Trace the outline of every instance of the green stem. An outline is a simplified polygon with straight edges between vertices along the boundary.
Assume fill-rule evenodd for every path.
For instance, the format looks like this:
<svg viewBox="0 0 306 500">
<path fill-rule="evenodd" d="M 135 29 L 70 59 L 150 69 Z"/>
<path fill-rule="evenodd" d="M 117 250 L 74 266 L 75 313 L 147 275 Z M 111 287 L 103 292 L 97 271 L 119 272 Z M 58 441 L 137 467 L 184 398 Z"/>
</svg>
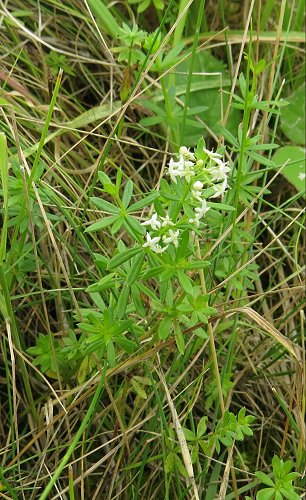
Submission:
<svg viewBox="0 0 306 500">
<path fill-rule="evenodd" d="M 222 386 L 221 379 L 219 371 L 217 356 L 215 344 L 214 339 L 214 335 L 211 323 L 209 321 L 207 326 L 209 339 L 210 349 L 213 362 L 214 369 L 217 387 L 222 417 L 225 412 L 225 407 L 222 390 Z M 199 269 L 199 273 L 201 285 L 203 295 L 206 295 L 207 293 L 205 278 L 203 269 Z M 198 237 L 196 241 L 197 243 L 197 256 L 200 261 L 202 259 L 199 242 Z"/>
</svg>

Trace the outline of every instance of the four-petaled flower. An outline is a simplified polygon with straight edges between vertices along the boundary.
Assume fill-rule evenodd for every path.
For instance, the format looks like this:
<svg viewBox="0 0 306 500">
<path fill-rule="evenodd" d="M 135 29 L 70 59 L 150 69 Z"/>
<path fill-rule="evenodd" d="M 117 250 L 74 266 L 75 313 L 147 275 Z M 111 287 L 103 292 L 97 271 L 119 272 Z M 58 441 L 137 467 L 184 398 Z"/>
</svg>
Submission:
<svg viewBox="0 0 306 500">
<path fill-rule="evenodd" d="M 150 225 L 153 230 L 156 230 L 160 228 L 161 227 L 161 223 L 158 219 L 158 214 L 156 213 L 154 213 L 151 218 L 146 221 L 141 223 L 141 225 L 146 226 L 146 225 Z"/>
<path fill-rule="evenodd" d="M 215 198 L 220 196 L 225 193 L 226 190 L 228 186 L 227 185 L 227 178 L 225 178 L 222 183 L 223 184 L 217 184 L 213 186 L 215 193 L 209 197 L 214 198 Z"/>
<path fill-rule="evenodd" d="M 163 238 L 163 242 L 167 244 L 173 243 L 175 247 L 178 247 L 179 242 L 178 239 L 180 231 L 179 230 L 175 231 L 174 231 L 170 229 L 168 235 L 165 235 Z"/>
<path fill-rule="evenodd" d="M 228 162 L 225 163 L 220 160 L 217 157 L 213 160 L 217 163 L 213 167 L 209 167 L 208 170 L 211 176 L 211 180 L 213 181 L 217 181 L 224 180 L 226 177 L 228 172 L 230 172 L 230 169 L 228 165 Z"/>
<path fill-rule="evenodd" d="M 162 223 L 162 227 L 170 226 L 174 226 L 175 225 L 171 219 L 170 218 L 168 213 L 166 213 L 166 217 L 161 217 Z"/>
<path fill-rule="evenodd" d="M 147 231 L 146 235 L 146 239 L 147 239 L 146 243 L 142 244 L 143 248 L 150 248 L 152 249 L 160 241 L 161 237 L 159 236 L 158 236 L 151 238 L 150 234 Z"/>
</svg>

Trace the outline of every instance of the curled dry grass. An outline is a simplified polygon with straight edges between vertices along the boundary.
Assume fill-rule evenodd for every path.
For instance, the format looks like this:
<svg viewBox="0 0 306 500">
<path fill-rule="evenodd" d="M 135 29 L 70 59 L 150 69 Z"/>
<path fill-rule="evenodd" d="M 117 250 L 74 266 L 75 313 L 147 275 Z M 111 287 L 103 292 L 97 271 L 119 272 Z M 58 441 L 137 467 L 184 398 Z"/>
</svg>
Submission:
<svg viewBox="0 0 306 500">
<path fill-rule="evenodd" d="M 83 421 L 98 382 L 96 376 L 82 384 L 69 385 L 40 373 L 24 350 L 35 343 L 38 333 L 52 332 L 56 339 L 66 335 L 74 314 L 80 315 L 82 308 L 91 307 L 86 288 L 101 277 L 92 262 L 94 252 L 111 255 L 119 239 L 127 235 L 84 234 L 83 229 L 97 217 L 97 211 L 88 202 L 104 147 L 117 121 L 120 111 L 119 95 L 124 69 L 118 65 L 109 49 L 113 42 L 98 30 L 84 2 L 25 2 L 1 2 L 1 128 L 7 135 L 12 161 L 20 159 L 30 168 L 39 145 L 55 82 L 45 59 L 51 48 L 64 55 L 75 76 L 64 73 L 41 157 L 47 167 L 37 184 L 40 193 L 47 189 L 48 196 L 34 214 L 42 220 L 39 226 L 29 224 L 28 241 L 20 241 L 12 228 L 8 232 L 9 257 L 6 276 L 13 314 L 1 321 L 1 395 L 0 433 L 1 437 L 2 498 L 39 498 L 40 492 L 54 473 Z M 232 348 L 232 384 L 225 403 L 236 414 L 243 405 L 256 417 L 255 438 L 235 453 L 236 489 L 253 483 L 255 469 L 268 470 L 274 453 L 284 456 L 296 456 L 301 446 L 295 427 L 302 426 L 302 415 L 299 408 L 301 377 L 294 358 L 269 330 L 269 325 L 300 347 L 295 353 L 301 366 L 305 360 L 303 327 L 305 235 L 302 231 L 302 203 L 288 183 L 276 176 L 270 187 L 271 193 L 257 215 L 246 213 L 245 222 L 257 221 L 257 237 L 254 247 L 260 280 L 255 282 L 256 289 L 243 298 L 243 305 L 257 312 L 267 325 L 242 312 L 233 320 L 229 312 L 242 304 L 235 299 L 235 290 L 225 298 L 218 316 L 212 320 L 220 366 L 227 360 L 227 349 Z M 107 372 L 104 392 L 87 427 L 49 498 L 73 498 L 72 483 L 77 498 L 158 498 L 168 490 L 163 470 L 164 434 L 176 418 L 185 426 L 193 425 L 193 418 L 205 414 L 214 422 L 213 410 L 204 406 L 208 386 L 213 380 L 210 369 L 211 361 L 206 343 L 199 345 L 191 336 L 183 360 L 178 356 L 174 341 L 160 342 L 155 345 L 145 339 L 138 352 Z M 137 125 L 147 111 L 133 101 L 125 109 L 121 138 L 113 140 L 102 169 L 112 177 L 121 166 L 126 179 L 132 178 L 140 194 L 157 184 L 170 146 L 157 130 L 153 133 Z M 204 485 L 207 472 L 210 499 L 219 491 L 227 458 L 206 461 L 207 469 L 194 471 Z M 145 374 L 152 371 L 155 384 L 145 400 L 136 395 L 130 383 L 131 376 Z M 236 62 L 247 37 L 240 33 L 226 36 L 231 56 Z M 275 45 L 268 32 L 260 35 L 259 47 L 269 61 L 274 54 Z M 217 32 L 223 26 L 209 1 L 207 19 Z M 176 489 L 170 491 L 171 498 L 182 498 L 185 482 L 176 477 Z M 210 43 L 216 54 L 225 54 L 224 35 Z M 263 79 L 259 85 L 263 95 L 272 90 Z M 46 211 L 57 216 L 54 224 L 46 223 Z M 291 34 L 285 43 L 301 42 L 298 34 Z M 280 33 L 276 55 L 281 51 L 285 36 Z M 252 124 L 255 133 L 262 117 L 255 115 Z M 236 343 L 230 347 L 232 327 L 237 330 Z M 248 1 L 241 14 L 248 19 Z M 123 16 L 127 16 L 127 8 L 117 5 Z M 143 86 L 153 84 L 147 74 Z M 275 21 L 270 29 L 279 30 Z M 34 247 L 34 258 L 28 249 Z"/>
</svg>

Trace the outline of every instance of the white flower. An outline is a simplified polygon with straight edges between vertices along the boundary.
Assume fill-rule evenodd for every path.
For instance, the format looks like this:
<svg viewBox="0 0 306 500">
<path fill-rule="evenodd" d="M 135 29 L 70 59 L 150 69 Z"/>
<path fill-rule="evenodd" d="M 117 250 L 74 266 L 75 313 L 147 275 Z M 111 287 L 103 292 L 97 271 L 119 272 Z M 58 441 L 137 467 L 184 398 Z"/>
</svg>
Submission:
<svg viewBox="0 0 306 500">
<path fill-rule="evenodd" d="M 195 218 L 193 219 L 189 219 L 189 223 L 192 223 L 196 225 L 196 227 L 199 227 L 200 221 L 205 214 L 210 210 L 210 207 L 207 207 L 207 204 L 205 199 L 201 199 L 201 206 L 195 208 Z"/>
<path fill-rule="evenodd" d="M 184 146 L 181 146 L 179 150 L 179 154 L 183 156 L 185 158 L 183 159 L 195 161 L 195 157 L 193 153 L 189 151 L 191 150 L 190 149 Z"/>
<path fill-rule="evenodd" d="M 176 177 L 185 177 L 186 181 L 190 182 L 191 177 L 195 175 L 195 173 L 193 170 L 194 166 L 193 162 L 186 159 L 185 159 L 183 155 L 180 155 L 179 161 L 176 162 L 171 158 L 168 165 L 168 173 L 170 176 L 172 181 L 176 183 Z"/>
<path fill-rule="evenodd" d="M 203 199 L 201 205 L 201 207 L 196 207 L 195 210 L 196 214 L 196 218 L 202 218 L 210 209 L 210 207 L 207 207 L 207 204 L 205 199 Z"/>
<path fill-rule="evenodd" d="M 222 184 L 218 184 L 214 186 L 213 187 L 216 192 L 211 196 L 209 197 L 211 198 L 215 198 L 220 196 L 225 193 L 225 192 L 227 188 L 227 178 L 225 178 Z"/>
<path fill-rule="evenodd" d="M 151 246 L 152 251 L 154 251 L 156 253 L 162 253 L 167 250 L 168 246 L 168 245 L 164 247 L 162 247 L 158 244 Z"/>
<path fill-rule="evenodd" d="M 184 160 L 183 156 L 180 156 L 180 160 L 177 162 L 174 161 L 172 157 L 170 160 L 168 166 L 168 173 L 171 178 L 172 181 L 176 183 L 176 178 L 177 176 L 181 176 L 184 168 Z"/>
<path fill-rule="evenodd" d="M 209 158 L 215 160 L 217 158 L 221 158 L 222 156 L 222 155 L 216 152 L 211 151 L 205 148 L 203 148 L 203 151 L 206 153 Z"/>
<path fill-rule="evenodd" d="M 158 217 L 157 213 L 154 213 L 150 219 L 146 221 L 141 223 L 141 225 L 146 226 L 146 225 L 150 225 L 153 230 L 156 230 L 160 228 L 161 227 L 161 223 L 158 219 Z"/>
<path fill-rule="evenodd" d="M 168 213 L 166 213 L 166 217 L 161 217 L 162 223 L 162 227 L 170 226 L 174 226 L 175 225 L 170 218 Z"/>
<path fill-rule="evenodd" d="M 230 172 L 230 167 L 228 166 L 228 162 L 225 163 L 220 160 L 217 158 L 214 159 L 217 165 L 214 166 L 207 169 L 212 177 L 211 178 L 212 181 L 224 180 L 226 177 L 228 172 Z"/>
<path fill-rule="evenodd" d="M 165 235 L 163 238 L 163 242 L 167 244 L 172 243 L 173 243 L 175 247 L 178 247 L 179 242 L 178 239 L 180 231 L 179 230 L 175 231 L 174 231 L 170 229 L 168 235 L 169 236 Z"/>
<path fill-rule="evenodd" d="M 300 172 L 302 173 L 299 173 L 298 177 L 302 182 L 306 177 L 306 173 Z"/>
<path fill-rule="evenodd" d="M 193 190 L 197 191 L 201 191 L 202 190 L 204 185 L 203 184 L 202 182 L 198 180 L 199 181 L 196 181 L 193 185 Z"/>
<path fill-rule="evenodd" d="M 151 238 L 150 234 L 147 231 L 146 236 L 147 241 L 141 246 L 144 248 L 150 248 L 153 250 L 157 243 L 160 241 L 161 237 L 159 236 Z"/>
</svg>

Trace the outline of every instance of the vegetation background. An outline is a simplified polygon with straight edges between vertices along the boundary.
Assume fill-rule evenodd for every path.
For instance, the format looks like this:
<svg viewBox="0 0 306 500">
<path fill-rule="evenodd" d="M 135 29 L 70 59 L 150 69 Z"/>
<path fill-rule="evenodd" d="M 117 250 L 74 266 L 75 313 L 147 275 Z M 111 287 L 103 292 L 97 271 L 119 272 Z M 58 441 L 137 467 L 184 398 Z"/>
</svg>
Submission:
<svg viewBox="0 0 306 500">
<path fill-rule="evenodd" d="M 131 0 L 127 1 L 87 0 L 1 0 L 0 5 L 0 165 L 1 187 L 0 292 L 1 329 L 0 346 L 0 498 L 126 499 L 241 498 L 302 498 L 305 490 L 305 343 L 304 339 L 305 269 L 305 105 L 304 0 L 188 0 Z M 138 268 L 131 279 L 130 263 L 121 255 L 132 246 L 131 234 L 105 202 L 113 200 L 103 173 L 127 193 L 133 180 L 133 203 L 148 193 L 158 191 L 170 157 L 183 145 L 193 148 L 202 136 L 213 151 L 224 144 L 233 173 L 223 212 L 214 212 L 199 237 L 198 259 L 210 260 L 211 268 L 183 272 L 173 285 L 187 300 L 201 285 L 207 307 L 198 332 L 182 307 L 173 333 L 164 311 L 153 309 L 155 293 L 162 301 L 164 282 L 152 274 L 145 283 L 143 261 L 131 260 Z M 105 353 L 101 347 L 102 337 L 115 326 L 133 320 L 128 344 L 121 340 Z M 94 333 L 100 341 L 97 351 L 84 349 L 84 338 Z M 152 198 L 137 207 L 136 221 L 148 216 Z M 105 316 L 106 303 L 117 310 L 123 308 L 117 321 Z M 115 257 L 114 274 L 107 270 Z"/>
</svg>

